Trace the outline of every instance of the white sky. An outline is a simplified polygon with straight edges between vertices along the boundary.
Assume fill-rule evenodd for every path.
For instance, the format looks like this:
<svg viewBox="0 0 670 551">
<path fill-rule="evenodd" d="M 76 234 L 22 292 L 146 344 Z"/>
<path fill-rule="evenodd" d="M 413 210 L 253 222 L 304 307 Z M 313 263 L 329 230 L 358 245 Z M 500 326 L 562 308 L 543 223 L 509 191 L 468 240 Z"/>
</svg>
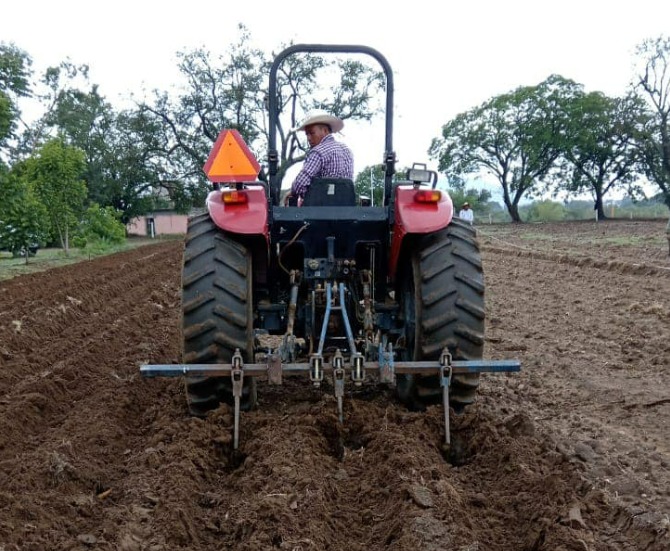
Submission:
<svg viewBox="0 0 670 551">
<path fill-rule="evenodd" d="M 75 0 L 11 0 L 0 7 L 0 42 L 12 43 L 31 54 L 37 72 L 68 58 L 76 64 L 89 63 L 91 82 L 99 84 L 101 93 L 114 103 L 133 92 L 154 88 L 167 89 L 178 76 L 175 52 L 203 46 L 217 54 L 238 40 L 237 24 L 245 23 L 255 44 L 268 53 L 286 43 L 363 44 L 377 49 L 387 58 L 395 74 L 395 101 L 394 144 L 400 167 L 421 161 L 434 170 L 437 164 L 426 155 L 432 138 L 439 137 L 441 126 L 452 117 L 516 86 L 537 84 L 554 72 L 583 84 L 588 91 L 599 90 L 609 95 L 623 95 L 632 76 L 633 48 L 645 38 L 656 37 L 670 30 L 670 2 L 666 0 L 638 0 L 624 3 L 607 0 L 472 0 L 455 3 L 426 0 L 393 3 L 340 0 L 326 2 L 245 0 L 166 2 L 118 0 L 106 3 Z M 377 133 L 371 138 L 366 128 L 345 128 L 343 139 L 354 148 L 357 171 L 383 159 L 383 125 L 370 128 Z"/>
</svg>

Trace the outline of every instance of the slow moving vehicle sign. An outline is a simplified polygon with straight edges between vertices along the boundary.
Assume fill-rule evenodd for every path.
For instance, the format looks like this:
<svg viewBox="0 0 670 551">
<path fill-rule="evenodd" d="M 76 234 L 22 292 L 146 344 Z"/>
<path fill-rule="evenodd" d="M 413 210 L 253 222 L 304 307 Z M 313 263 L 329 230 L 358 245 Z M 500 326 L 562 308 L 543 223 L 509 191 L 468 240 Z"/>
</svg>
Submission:
<svg viewBox="0 0 670 551">
<path fill-rule="evenodd" d="M 225 129 L 219 135 L 203 168 L 209 180 L 216 183 L 230 183 L 256 181 L 261 167 L 237 130 Z"/>
</svg>

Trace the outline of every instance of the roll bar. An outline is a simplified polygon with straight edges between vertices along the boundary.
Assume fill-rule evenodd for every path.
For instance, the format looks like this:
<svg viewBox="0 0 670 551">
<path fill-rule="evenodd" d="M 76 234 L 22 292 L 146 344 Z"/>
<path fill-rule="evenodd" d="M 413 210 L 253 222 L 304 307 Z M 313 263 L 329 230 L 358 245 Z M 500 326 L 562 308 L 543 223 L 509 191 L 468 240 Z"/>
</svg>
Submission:
<svg viewBox="0 0 670 551">
<path fill-rule="evenodd" d="M 277 72 L 283 61 L 288 57 L 297 53 L 357 53 L 369 55 L 377 60 L 383 69 L 386 77 L 385 138 L 384 162 L 385 168 L 385 198 L 390 197 L 393 175 L 395 171 L 396 158 L 392 143 L 393 127 L 393 74 L 389 63 L 381 53 L 370 47 L 358 45 L 297 44 L 287 48 L 277 55 L 271 67 L 269 79 L 269 137 L 268 166 L 270 190 L 273 204 L 278 206 L 281 183 L 278 177 L 279 154 L 277 150 L 277 123 L 278 119 Z"/>
</svg>

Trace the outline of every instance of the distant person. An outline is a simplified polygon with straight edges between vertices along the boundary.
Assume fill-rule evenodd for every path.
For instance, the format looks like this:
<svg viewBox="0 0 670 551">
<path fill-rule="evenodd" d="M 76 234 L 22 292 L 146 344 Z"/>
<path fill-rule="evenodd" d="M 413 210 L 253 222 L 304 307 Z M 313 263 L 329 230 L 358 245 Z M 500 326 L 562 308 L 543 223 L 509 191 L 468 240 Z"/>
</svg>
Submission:
<svg viewBox="0 0 670 551">
<path fill-rule="evenodd" d="M 342 130 L 344 124 L 342 120 L 334 116 L 324 113 L 317 113 L 307 117 L 296 130 L 304 131 L 310 146 L 306 156 L 304 164 L 293 183 L 290 192 L 285 199 L 285 204 L 289 203 L 290 198 L 297 198 L 301 201 L 314 178 L 340 178 L 353 180 L 353 173 L 354 165 L 352 152 L 345 144 L 336 140 L 333 134 Z"/>
<path fill-rule="evenodd" d="M 474 221 L 474 216 L 472 211 L 468 202 L 464 202 L 460 211 L 459 212 L 458 216 L 472 225 Z"/>
</svg>

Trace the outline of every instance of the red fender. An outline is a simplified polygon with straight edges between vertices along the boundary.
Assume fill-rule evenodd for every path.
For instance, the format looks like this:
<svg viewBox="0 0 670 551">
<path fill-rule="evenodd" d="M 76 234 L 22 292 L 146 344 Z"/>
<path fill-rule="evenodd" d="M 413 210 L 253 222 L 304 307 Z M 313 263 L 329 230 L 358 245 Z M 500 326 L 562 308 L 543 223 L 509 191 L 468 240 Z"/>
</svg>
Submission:
<svg viewBox="0 0 670 551">
<path fill-rule="evenodd" d="M 233 233 L 251 235 L 264 235 L 267 241 L 269 239 L 268 218 L 268 204 L 264 186 L 248 187 L 237 192 L 246 195 L 246 202 L 224 203 L 222 193 L 233 191 L 228 189 L 211 191 L 207 197 L 206 204 L 210 217 L 219 228 Z"/>
<path fill-rule="evenodd" d="M 454 209 L 452 201 L 448 193 L 441 191 L 441 196 L 437 202 L 429 203 L 416 201 L 415 197 L 418 192 L 426 192 L 424 188 L 418 190 L 413 187 L 400 187 L 396 188 L 396 196 L 389 268 L 392 279 L 395 280 L 396 271 L 403 240 L 407 234 L 426 234 L 435 232 L 448 226 L 454 215 Z"/>
</svg>

